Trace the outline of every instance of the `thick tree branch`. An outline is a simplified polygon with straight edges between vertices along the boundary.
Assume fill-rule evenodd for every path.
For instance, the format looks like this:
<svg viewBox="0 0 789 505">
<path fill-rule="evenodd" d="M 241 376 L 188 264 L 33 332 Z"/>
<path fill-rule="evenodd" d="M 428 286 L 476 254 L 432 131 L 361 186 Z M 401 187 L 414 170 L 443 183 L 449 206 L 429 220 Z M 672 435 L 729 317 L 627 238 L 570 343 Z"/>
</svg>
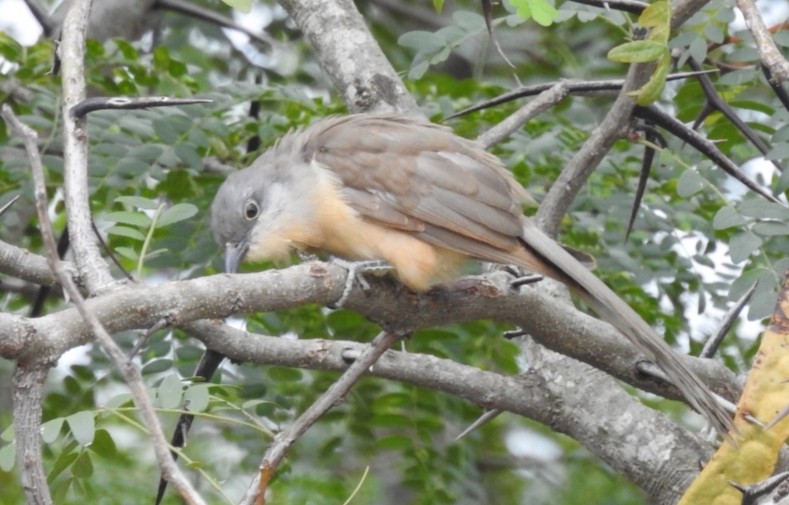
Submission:
<svg viewBox="0 0 789 505">
<path fill-rule="evenodd" d="M 47 483 L 46 474 L 43 464 L 40 429 L 42 412 L 41 408 L 45 382 L 49 371 L 53 363 L 45 360 L 35 360 L 30 362 L 18 363 L 13 375 L 13 423 L 16 442 L 17 463 L 20 469 L 20 479 L 29 505 L 49 505 L 53 503 Z"/>
<path fill-rule="evenodd" d="M 523 288 L 518 294 L 508 288 L 511 277 L 500 271 L 482 278 L 468 277 L 419 295 L 403 292 L 403 288 L 388 278 L 370 278 L 371 294 L 366 294 L 360 289 L 353 290 L 345 306 L 392 328 L 410 330 L 472 320 L 491 319 L 518 325 L 547 347 L 595 366 L 639 388 L 674 399 L 682 398 L 674 388 L 640 375 L 636 365 L 645 359 L 610 325 L 580 312 L 547 294 L 541 283 Z M 219 275 L 152 286 L 128 286 L 86 301 L 89 310 L 96 315 L 110 333 L 136 328 L 147 328 L 164 319 L 173 320 L 176 327 L 202 318 L 222 318 L 234 314 L 283 310 L 311 303 L 324 305 L 334 302 L 344 290 L 346 270 L 333 264 L 307 263 L 282 270 L 273 270 L 255 274 Z M 0 356 L 12 359 L 28 359 L 43 355 L 57 357 L 67 350 L 93 340 L 90 330 L 73 308 L 32 320 L 9 314 L 0 314 Z M 730 371 L 715 361 L 687 357 L 691 367 L 718 393 L 730 399 L 737 397 L 739 387 Z"/>
<path fill-rule="evenodd" d="M 40 285 L 51 286 L 57 284 L 57 279 L 48 266 L 46 258 L 32 253 L 26 250 L 12 245 L 0 240 L 0 272 L 7 275 Z M 69 273 L 72 277 L 76 274 L 76 270 L 72 263 L 64 263 L 64 270 Z"/>
<path fill-rule="evenodd" d="M 90 293 L 95 293 L 108 286 L 113 281 L 107 265 L 101 257 L 98 244 L 92 229 L 92 221 L 89 203 L 89 187 L 87 171 L 88 164 L 87 151 L 88 142 L 85 118 L 75 119 L 70 112 L 71 108 L 85 99 L 85 71 L 84 67 L 85 33 L 87 27 L 91 2 L 87 0 L 75 0 L 67 12 L 64 20 L 60 50 L 63 96 L 64 148 L 64 190 L 67 218 L 75 260 L 80 275 Z"/>
<path fill-rule="evenodd" d="M 330 2 L 323 0 L 280 0 L 281 4 L 309 40 L 323 69 L 352 112 L 397 112 L 409 114 L 420 114 L 418 106 L 370 33 L 363 18 L 356 8 L 352 0 L 337 0 Z"/>
</svg>

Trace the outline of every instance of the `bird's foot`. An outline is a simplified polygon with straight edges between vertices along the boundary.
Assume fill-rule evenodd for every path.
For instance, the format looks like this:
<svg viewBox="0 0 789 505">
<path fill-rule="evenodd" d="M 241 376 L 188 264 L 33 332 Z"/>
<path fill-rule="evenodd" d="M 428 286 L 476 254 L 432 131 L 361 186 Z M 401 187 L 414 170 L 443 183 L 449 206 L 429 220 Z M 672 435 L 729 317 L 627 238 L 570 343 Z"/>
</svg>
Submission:
<svg viewBox="0 0 789 505">
<path fill-rule="evenodd" d="M 333 258 L 331 262 L 343 268 L 348 271 L 343 292 L 339 298 L 331 307 L 336 308 L 342 308 L 344 304 L 347 300 L 353 288 L 354 282 L 358 281 L 363 291 L 367 292 L 370 290 L 370 286 L 363 276 L 364 273 L 373 272 L 390 271 L 393 267 L 388 262 L 381 260 L 360 261 L 354 262 L 345 260 L 338 258 Z"/>
</svg>

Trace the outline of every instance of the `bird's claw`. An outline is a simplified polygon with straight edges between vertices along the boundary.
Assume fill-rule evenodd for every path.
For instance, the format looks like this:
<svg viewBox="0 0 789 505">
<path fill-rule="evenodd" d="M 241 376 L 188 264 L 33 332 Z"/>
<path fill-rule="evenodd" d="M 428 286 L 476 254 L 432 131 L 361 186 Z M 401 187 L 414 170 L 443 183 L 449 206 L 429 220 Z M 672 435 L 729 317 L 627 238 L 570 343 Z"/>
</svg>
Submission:
<svg viewBox="0 0 789 505">
<path fill-rule="evenodd" d="M 366 279 L 365 280 L 362 274 L 373 271 L 387 271 L 392 270 L 392 266 L 388 262 L 381 260 L 359 261 L 355 262 L 334 258 L 332 262 L 348 271 L 343 292 L 336 302 L 332 304 L 332 308 L 342 308 L 344 304 L 347 300 L 353 288 L 354 282 L 357 280 L 363 291 L 369 292 L 370 286 Z"/>
</svg>

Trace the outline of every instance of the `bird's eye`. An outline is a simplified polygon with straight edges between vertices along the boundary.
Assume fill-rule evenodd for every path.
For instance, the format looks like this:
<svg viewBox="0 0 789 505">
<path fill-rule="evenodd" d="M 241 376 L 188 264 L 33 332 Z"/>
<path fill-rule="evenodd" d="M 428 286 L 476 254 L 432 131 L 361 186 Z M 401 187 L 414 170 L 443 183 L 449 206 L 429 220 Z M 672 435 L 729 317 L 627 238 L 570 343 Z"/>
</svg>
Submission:
<svg viewBox="0 0 789 505">
<path fill-rule="evenodd" d="M 252 220 L 258 217 L 259 213 L 259 207 L 255 201 L 249 200 L 246 204 L 244 211 L 244 217 L 248 220 Z"/>
</svg>

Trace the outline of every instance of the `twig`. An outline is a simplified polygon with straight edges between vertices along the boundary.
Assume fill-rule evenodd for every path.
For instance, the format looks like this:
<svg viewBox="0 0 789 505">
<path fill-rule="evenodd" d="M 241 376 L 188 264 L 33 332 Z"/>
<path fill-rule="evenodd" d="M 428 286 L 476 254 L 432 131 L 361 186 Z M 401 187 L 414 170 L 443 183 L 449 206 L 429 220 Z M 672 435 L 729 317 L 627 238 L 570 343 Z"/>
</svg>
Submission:
<svg viewBox="0 0 789 505">
<path fill-rule="evenodd" d="M 46 8 L 45 8 L 36 0 L 24 0 L 26 5 L 36 20 L 40 25 L 45 36 L 49 37 L 54 29 L 54 24 Z"/>
<path fill-rule="evenodd" d="M 627 241 L 632 230 L 645 193 L 647 184 L 656 153 L 655 144 L 663 148 L 667 145 L 665 138 L 653 128 L 651 124 L 647 124 L 643 126 L 646 139 L 644 154 L 635 195 L 625 235 L 625 241 Z"/>
<path fill-rule="evenodd" d="M 0 215 L 1 215 L 7 211 L 21 196 L 22 195 L 17 195 L 13 197 L 6 204 L 1 207 L 0 208 Z"/>
<path fill-rule="evenodd" d="M 194 3 L 180 0 L 157 0 L 154 5 L 155 8 L 177 12 L 193 18 L 238 31 L 246 35 L 255 42 L 272 47 L 278 47 L 282 45 L 281 43 L 264 33 L 259 33 L 240 25 L 230 18 L 214 11 L 202 7 Z"/>
<path fill-rule="evenodd" d="M 731 160 L 721 152 L 713 142 L 693 130 L 677 119 L 651 104 L 650 106 L 637 106 L 634 111 L 635 116 L 650 121 L 683 140 L 706 156 L 728 174 L 759 195 L 772 202 L 784 205 L 779 199 L 750 178 Z"/>
<path fill-rule="evenodd" d="M 603 8 L 607 10 L 618 10 L 635 14 L 639 14 L 650 4 L 634 0 L 572 0 L 578 3 Z"/>
<path fill-rule="evenodd" d="M 8 105 L 4 104 L 0 113 L 17 135 L 22 138 L 29 157 L 34 180 L 36 210 L 49 265 L 80 314 L 122 375 L 129 386 L 136 406 L 140 411 L 147 427 L 150 431 L 157 459 L 164 474 L 168 476 L 189 504 L 201 505 L 205 503 L 175 464 L 170 454 L 160 423 L 148 394 L 139 370 L 131 363 L 104 328 L 95 314 L 88 309 L 80 292 L 71 278 L 65 271 L 57 252 L 57 247 L 48 214 L 48 202 L 44 172 L 36 142 L 37 134 L 18 120 Z"/>
<path fill-rule="evenodd" d="M 752 0 L 737 0 L 736 3 L 743 15 L 746 25 L 752 34 L 760 56 L 762 63 L 769 68 L 772 77 L 772 81 L 778 84 L 789 81 L 789 63 L 782 55 L 780 51 L 777 47 L 758 10 Z"/>
<path fill-rule="evenodd" d="M 445 117 L 444 121 L 515 100 L 521 98 L 537 95 L 554 87 L 558 81 L 522 86 L 486 101 L 477 104 Z M 594 95 L 619 91 L 625 83 L 625 79 L 617 79 L 585 81 L 574 79 L 562 79 L 569 95 Z M 699 72 L 683 72 L 671 74 L 666 77 L 668 81 L 685 79 L 703 74 L 718 73 L 717 69 L 712 69 Z"/>
<path fill-rule="evenodd" d="M 761 63 L 760 67 L 764 75 L 767 79 L 768 84 L 770 85 L 779 100 L 787 111 L 789 111 L 789 94 L 783 84 L 775 81 L 772 76 L 770 69 L 765 65 Z"/>
<path fill-rule="evenodd" d="M 487 411 L 480 416 L 470 425 L 466 428 L 459 434 L 455 437 L 454 441 L 456 442 L 460 440 L 469 434 L 492 420 L 502 413 L 502 410 L 498 409 L 493 409 Z"/>
<path fill-rule="evenodd" d="M 241 501 L 244 505 L 264 504 L 264 494 L 268 484 L 293 443 L 302 435 L 321 417 L 344 397 L 350 389 L 361 377 L 401 336 L 395 332 L 385 332 L 381 333 L 368 345 L 364 349 L 337 381 L 296 420 L 276 436 L 270 447 L 266 451 L 261 462 L 260 471 L 248 489 Z"/>
<path fill-rule="evenodd" d="M 536 217 L 539 226 L 550 236 L 556 237 L 561 222 L 578 192 L 614 144 L 622 135 L 630 120 L 635 103 L 629 92 L 638 88 L 646 82 L 651 73 L 652 65 L 644 64 L 634 64 L 630 68 L 619 95 L 602 121 L 567 164 L 541 203 Z"/>
<path fill-rule="evenodd" d="M 736 112 L 718 93 L 713 84 L 709 76 L 705 74 L 699 74 L 697 78 L 701 86 L 707 100 L 707 106 L 716 109 L 721 113 L 757 148 L 761 154 L 766 156 L 769 151 L 769 147 L 746 122 L 741 119 Z M 689 66 L 696 71 L 701 70 L 701 66 L 692 56 L 688 61 Z M 769 160 L 779 171 L 783 172 L 784 168 L 778 160 L 773 159 Z M 707 115 L 702 113 L 694 124 L 694 130 L 701 122 L 701 118 Z"/>
<path fill-rule="evenodd" d="M 562 101 L 568 95 L 567 80 L 559 80 L 548 89 L 540 94 L 533 100 L 522 107 L 517 111 L 495 126 L 482 134 L 475 140 L 486 149 L 496 144 L 513 133 L 530 119 Z"/>
<path fill-rule="evenodd" d="M 755 282 L 746 292 L 726 313 L 722 318 L 718 326 L 710 339 L 705 343 L 699 356 L 701 358 L 712 358 L 717 351 L 722 341 L 725 337 L 734 322 L 740 314 L 742 310 L 747 304 L 755 292 L 756 286 Z"/>
</svg>

